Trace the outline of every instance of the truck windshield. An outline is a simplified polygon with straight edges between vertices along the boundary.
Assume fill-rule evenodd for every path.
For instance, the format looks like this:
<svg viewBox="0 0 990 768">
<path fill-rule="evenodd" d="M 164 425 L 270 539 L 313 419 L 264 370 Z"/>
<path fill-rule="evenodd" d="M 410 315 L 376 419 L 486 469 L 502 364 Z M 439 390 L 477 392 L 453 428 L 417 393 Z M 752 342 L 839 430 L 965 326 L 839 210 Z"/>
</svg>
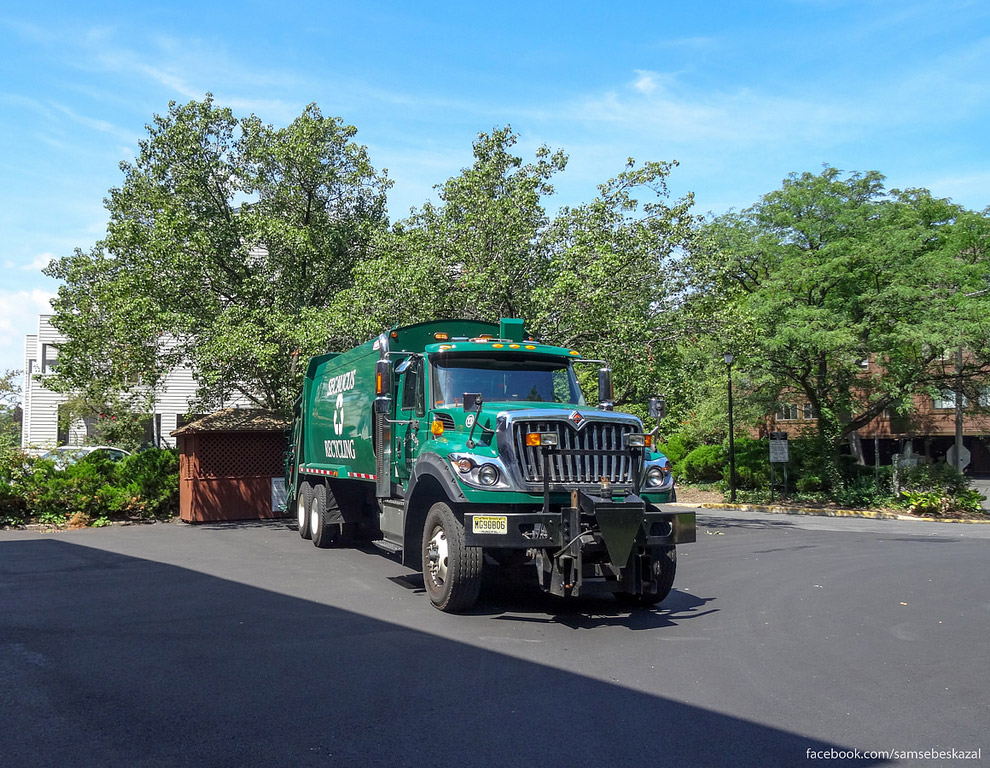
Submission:
<svg viewBox="0 0 990 768">
<path fill-rule="evenodd" d="M 586 405 L 569 361 L 530 359 L 509 359 L 490 357 L 448 358 L 439 361 L 434 358 L 434 369 L 432 398 L 435 406 L 462 406 L 463 393 L 480 393 L 485 402 L 547 402 Z"/>
</svg>

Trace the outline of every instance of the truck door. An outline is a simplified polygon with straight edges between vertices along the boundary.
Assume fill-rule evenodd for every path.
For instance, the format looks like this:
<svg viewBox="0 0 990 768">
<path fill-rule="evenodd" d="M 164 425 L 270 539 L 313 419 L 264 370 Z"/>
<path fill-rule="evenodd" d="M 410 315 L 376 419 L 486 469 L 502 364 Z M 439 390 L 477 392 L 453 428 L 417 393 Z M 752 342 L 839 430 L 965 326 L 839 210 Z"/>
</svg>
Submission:
<svg viewBox="0 0 990 768">
<path fill-rule="evenodd" d="M 419 432 L 425 418 L 424 371 L 423 357 L 412 356 L 398 365 L 395 372 L 398 376 L 397 391 L 396 421 L 393 431 L 393 474 L 397 481 L 404 484 L 410 476 L 418 454 L 421 436 Z"/>
</svg>

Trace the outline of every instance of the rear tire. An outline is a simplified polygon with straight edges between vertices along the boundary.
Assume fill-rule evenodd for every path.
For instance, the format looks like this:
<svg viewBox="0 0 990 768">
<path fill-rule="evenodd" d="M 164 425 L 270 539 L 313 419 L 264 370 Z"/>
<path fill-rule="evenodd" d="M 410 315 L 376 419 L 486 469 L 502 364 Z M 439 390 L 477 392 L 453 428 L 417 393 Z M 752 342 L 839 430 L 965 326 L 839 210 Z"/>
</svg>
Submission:
<svg viewBox="0 0 990 768">
<path fill-rule="evenodd" d="M 312 487 L 308 481 L 304 481 L 300 484 L 296 497 L 296 502 L 298 529 L 300 536 L 304 539 L 309 539 L 311 536 L 309 525 L 309 511 L 312 494 Z"/>
<path fill-rule="evenodd" d="M 483 557 L 481 547 L 465 547 L 463 527 L 447 503 L 439 502 L 431 507 L 426 518 L 422 546 L 422 555 L 424 582 L 428 596 L 435 607 L 446 612 L 467 611 L 476 601 L 480 592 Z"/>
<path fill-rule="evenodd" d="M 342 522 L 331 522 L 332 517 L 340 519 L 340 510 L 332 490 L 326 485 L 321 483 L 315 486 L 309 515 L 311 536 L 315 546 L 321 548 L 346 545 L 352 537 L 348 535 L 352 527 Z"/>
</svg>

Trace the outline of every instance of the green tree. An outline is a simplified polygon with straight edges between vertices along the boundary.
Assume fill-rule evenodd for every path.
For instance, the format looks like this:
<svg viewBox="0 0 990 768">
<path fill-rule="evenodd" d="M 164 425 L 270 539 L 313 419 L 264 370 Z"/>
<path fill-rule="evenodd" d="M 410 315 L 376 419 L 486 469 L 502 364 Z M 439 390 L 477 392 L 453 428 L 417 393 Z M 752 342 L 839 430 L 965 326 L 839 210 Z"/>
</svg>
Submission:
<svg viewBox="0 0 990 768">
<path fill-rule="evenodd" d="M 277 130 L 253 116 L 238 121 L 229 109 L 216 106 L 209 94 L 203 102 L 171 103 L 167 115 L 155 117 L 134 163 L 123 163 L 124 182 L 106 198 L 109 220 L 107 236 L 92 248 L 54 262 L 45 272 L 65 282 L 55 302 L 54 324 L 66 337 L 53 387 L 83 393 L 89 402 L 105 402 L 138 382 L 153 388 L 169 368 L 188 360 L 199 382 L 201 405 L 215 407 L 233 395 L 242 395 L 258 406 L 286 409 L 298 387 L 300 357 L 324 349 L 324 327 L 314 321 L 350 283 L 352 270 L 379 229 L 386 226 L 387 176 L 373 169 L 365 148 L 353 142 L 357 130 L 309 105 L 289 126 Z"/>
<path fill-rule="evenodd" d="M 0 373 L 0 456 L 5 451 L 20 445 L 21 429 L 21 419 L 20 398 L 21 388 L 18 382 L 22 372 L 15 370 L 5 370 Z"/>
<path fill-rule="evenodd" d="M 591 203 L 561 210 L 543 238 L 550 257 L 544 279 L 535 290 L 533 328 L 541 335 L 563 345 L 577 347 L 587 356 L 604 358 L 615 368 L 615 403 L 622 406 L 643 405 L 650 395 L 661 393 L 671 396 L 680 387 L 674 343 L 677 311 L 684 289 L 675 265 L 692 238 L 697 221 L 691 213 L 692 195 L 669 203 L 668 176 L 677 163 L 649 162 L 638 167 L 631 158 L 621 173 L 599 186 L 599 194 Z"/>
<path fill-rule="evenodd" d="M 587 205 L 563 209 L 551 219 L 543 202 L 553 193 L 552 178 L 566 168 L 566 157 L 543 146 L 537 150 L 535 160 L 527 163 L 512 152 L 518 137 L 507 127 L 479 136 L 474 145 L 474 164 L 438 187 L 439 205 L 427 204 L 375 240 L 375 257 L 357 265 L 353 288 L 341 296 L 341 311 L 328 314 L 329 319 L 353 321 L 351 339 L 344 330 L 336 335 L 348 342 L 362 340 L 392 325 L 445 317 L 468 317 L 492 321 L 513 316 L 526 318 L 528 329 L 545 340 L 579 348 L 589 357 L 606 357 L 615 365 L 618 404 L 644 403 L 647 396 L 670 386 L 671 358 L 671 310 L 676 304 L 680 284 L 671 268 L 691 237 L 695 221 L 690 214 L 691 197 L 667 205 L 667 179 L 675 163 L 647 163 L 639 168 L 632 160 L 618 176 L 601 185 L 598 197 Z"/>
<path fill-rule="evenodd" d="M 850 436 L 886 410 L 906 407 L 912 395 L 948 386 L 979 386 L 990 372 L 988 336 L 990 329 L 990 230 L 987 214 L 974 214 L 925 190 L 885 191 L 880 173 L 848 174 L 827 166 L 820 174 L 793 175 L 753 207 L 710 220 L 687 260 L 693 291 L 689 303 L 693 322 L 712 331 L 699 339 L 710 361 L 720 360 L 722 347 L 735 347 L 736 369 L 745 380 L 744 393 L 766 405 L 797 393 L 812 406 L 820 439 L 833 456 Z M 957 371 L 955 349 L 967 348 L 965 364 Z M 710 370 L 724 376 L 724 366 L 713 363 Z"/>
<path fill-rule="evenodd" d="M 474 164 L 436 188 L 440 204 L 427 203 L 375 240 L 375 257 L 356 266 L 354 289 L 342 296 L 337 318 L 353 314 L 355 339 L 363 339 L 397 323 L 409 323 L 444 317 L 461 317 L 496 320 L 500 317 L 533 317 L 532 293 L 545 279 L 549 259 L 543 237 L 549 221 L 542 200 L 553 192 L 551 177 L 564 169 L 567 157 L 544 146 L 537 149 L 535 162 L 526 163 L 510 151 L 519 138 L 507 127 L 479 135 L 473 146 Z"/>
</svg>

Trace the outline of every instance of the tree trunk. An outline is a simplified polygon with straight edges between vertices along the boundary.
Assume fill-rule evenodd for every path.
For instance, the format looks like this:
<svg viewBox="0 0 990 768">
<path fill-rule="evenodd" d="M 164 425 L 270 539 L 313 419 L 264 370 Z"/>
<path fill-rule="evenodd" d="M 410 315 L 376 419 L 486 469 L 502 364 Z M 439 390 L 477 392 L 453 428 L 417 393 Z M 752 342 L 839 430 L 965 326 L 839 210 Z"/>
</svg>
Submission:
<svg viewBox="0 0 990 768">
<path fill-rule="evenodd" d="M 862 441 L 860 435 L 855 431 L 848 434 L 848 440 L 852 456 L 854 457 L 859 465 L 865 466 L 865 459 L 863 451 Z"/>
</svg>

